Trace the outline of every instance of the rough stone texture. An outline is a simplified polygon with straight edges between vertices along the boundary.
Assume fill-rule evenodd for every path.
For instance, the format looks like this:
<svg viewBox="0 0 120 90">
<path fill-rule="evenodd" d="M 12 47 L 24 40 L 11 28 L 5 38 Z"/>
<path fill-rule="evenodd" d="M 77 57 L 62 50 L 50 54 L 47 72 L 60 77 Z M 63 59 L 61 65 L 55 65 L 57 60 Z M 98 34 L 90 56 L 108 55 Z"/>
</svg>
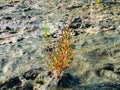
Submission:
<svg viewBox="0 0 120 90">
<path fill-rule="evenodd" d="M 76 53 L 72 63 L 71 62 L 70 67 L 65 70 L 61 78 L 56 87 L 55 88 L 52 82 L 49 87 L 46 88 L 49 90 L 108 90 L 120 90 L 120 9 L 119 11 L 120 5 L 120 1 L 116 0 L 117 2 L 112 1 L 108 1 L 105 3 L 98 4 L 89 2 L 87 2 L 91 0 L 18 0 L 6 1 L 2 0 L 0 3 L 0 90 L 40 90 L 41 86 L 45 87 L 44 86 L 51 77 L 51 73 L 50 73 L 48 68 L 44 62 L 49 59 L 46 55 L 46 47 L 49 46 L 43 37 L 42 26 L 45 18 L 50 29 L 50 35 L 53 37 L 49 37 L 54 41 L 59 36 L 59 32 L 67 22 L 70 16 L 74 16 L 73 17 L 71 28 L 73 29 L 73 39 L 75 42 L 74 49 Z"/>
</svg>

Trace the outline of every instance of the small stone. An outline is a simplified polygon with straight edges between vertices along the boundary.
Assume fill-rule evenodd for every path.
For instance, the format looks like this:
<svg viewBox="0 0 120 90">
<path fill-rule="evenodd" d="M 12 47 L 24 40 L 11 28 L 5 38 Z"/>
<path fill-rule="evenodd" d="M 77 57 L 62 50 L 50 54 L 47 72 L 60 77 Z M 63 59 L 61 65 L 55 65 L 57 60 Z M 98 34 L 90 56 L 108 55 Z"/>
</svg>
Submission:
<svg viewBox="0 0 120 90">
<path fill-rule="evenodd" d="M 6 30 L 10 30 L 12 29 L 8 26 L 7 25 Z"/>
<path fill-rule="evenodd" d="M 3 19 L 10 20 L 12 20 L 12 17 L 8 16 L 9 17 L 3 17 Z"/>
</svg>

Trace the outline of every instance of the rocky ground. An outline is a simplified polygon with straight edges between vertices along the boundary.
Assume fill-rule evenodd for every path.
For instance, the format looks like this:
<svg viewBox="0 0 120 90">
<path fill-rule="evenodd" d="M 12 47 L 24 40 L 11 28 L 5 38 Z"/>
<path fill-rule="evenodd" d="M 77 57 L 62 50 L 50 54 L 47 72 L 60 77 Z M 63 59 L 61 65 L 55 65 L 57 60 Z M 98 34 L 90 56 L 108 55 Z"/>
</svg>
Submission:
<svg viewBox="0 0 120 90">
<path fill-rule="evenodd" d="M 48 82 L 51 76 L 48 68 L 44 62 L 48 59 L 45 51 L 47 44 L 42 35 L 43 35 L 42 29 L 43 23 L 46 19 L 51 32 L 51 38 L 54 42 L 58 36 L 56 32 L 62 29 L 67 22 L 70 16 L 73 16 L 72 24 L 71 28 L 73 29 L 73 40 L 75 41 L 74 48 L 76 53 L 74 57 L 73 61 L 70 65 L 70 67 L 65 70 L 61 79 L 56 87 L 51 84 L 48 88 L 48 90 L 120 90 L 120 8 L 120 2 L 119 0 L 115 3 L 111 1 L 100 4 L 86 2 L 89 0 L 11 0 L 13 1 L 5 0 L 1 0 L 0 3 L 0 90 L 40 90 L 41 87 Z"/>
</svg>

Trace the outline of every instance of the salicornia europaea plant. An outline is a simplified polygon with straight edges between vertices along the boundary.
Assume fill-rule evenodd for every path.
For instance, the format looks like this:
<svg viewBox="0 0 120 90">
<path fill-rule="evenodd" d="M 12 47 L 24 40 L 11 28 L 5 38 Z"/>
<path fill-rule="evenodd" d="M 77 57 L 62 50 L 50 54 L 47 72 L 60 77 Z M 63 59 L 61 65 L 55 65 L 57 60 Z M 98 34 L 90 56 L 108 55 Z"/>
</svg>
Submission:
<svg viewBox="0 0 120 90">
<path fill-rule="evenodd" d="M 47 25 L 46 21 L 45 19 L 44 24 L 42 28 L 44 35 L 43 33 L 43 37 L 46 38 L 44 39 L 50 43 L 49 34 L 50 36 L 50 29 Z"/>
<path fill-rule="evenodd" d="M 49 48 L 48 48 L 48 52 L 49 60 L 47 60 L 47 64 L 50 70 L 50 71 L 54 77 L 55 76 L 57 78 L 59 78 L 63 70 L 69 66 L 69 64 L 73 58 L 74 54 L 73 47 L 72 49 L 73 45 L 73 41 L 70 39 L 72 38 L 71 34 L 70 25 L 71 27 L 72 17 L 68 23 L 61 32 L 62 34 L 60 38 L 59 36 L 56 42 L 58 43 L 56 45 L 52 47 L 52 51 L 49 50 Z M 44 32 L 45 35 L 47 35 L 46 29 L 48 28 L 46 27 L 45 25 L 43 29 L 45 29 Z M 46 40 L 49 40 L 47 36 L 45 36 Z"/>
</svg>

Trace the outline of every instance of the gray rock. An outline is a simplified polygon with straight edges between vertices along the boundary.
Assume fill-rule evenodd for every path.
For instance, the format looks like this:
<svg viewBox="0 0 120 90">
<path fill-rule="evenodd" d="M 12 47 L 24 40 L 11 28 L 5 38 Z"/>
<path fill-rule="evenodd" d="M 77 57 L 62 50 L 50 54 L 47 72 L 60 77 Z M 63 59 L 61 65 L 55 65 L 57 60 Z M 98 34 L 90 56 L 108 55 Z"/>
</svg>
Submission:
<svg viewBox="0 0 120 90">
<path fill-rule="evenodd" d="M 42 88 L 50 90 L 83 90 L 104 90 L 109 89 L 120 90 L 120 59 L 119 61 L 120 55 L 120 23 L 119 12 L 118 8 L 120 8 L 118 0 L 116 5 L 110 2 L 112 1 L 105 0 L 107 4 L 98 4 L 94 3 L 94 0 L 23 0 L 20 2 L 2 2 L 0 6 L 0 66 L 0 89 L 5 90 L 28 90 L 38 89 Z M 47 46 L 51 46 L 43 37 L 43 33 L 42 28 L 44 24 L 44 20 L 46 19 L 48 27 L 50 28 L 50 38 L 55 45 L 55 40 L 60 36 L 60 31 L 67 22 L 70 16 L 73 16 L 72 24 L 70 28 L 72 29 L 72 40 L 75 42 L 73 48 L 76 53 L 69 67 L 65 70 L 62 79 L 57 81 L 51 78 L 53 76 L 49 72 L 50 72 L 46 64 L 45 65 L 46 60 L 49 60 L 46 50 Z"/>
</svg>

